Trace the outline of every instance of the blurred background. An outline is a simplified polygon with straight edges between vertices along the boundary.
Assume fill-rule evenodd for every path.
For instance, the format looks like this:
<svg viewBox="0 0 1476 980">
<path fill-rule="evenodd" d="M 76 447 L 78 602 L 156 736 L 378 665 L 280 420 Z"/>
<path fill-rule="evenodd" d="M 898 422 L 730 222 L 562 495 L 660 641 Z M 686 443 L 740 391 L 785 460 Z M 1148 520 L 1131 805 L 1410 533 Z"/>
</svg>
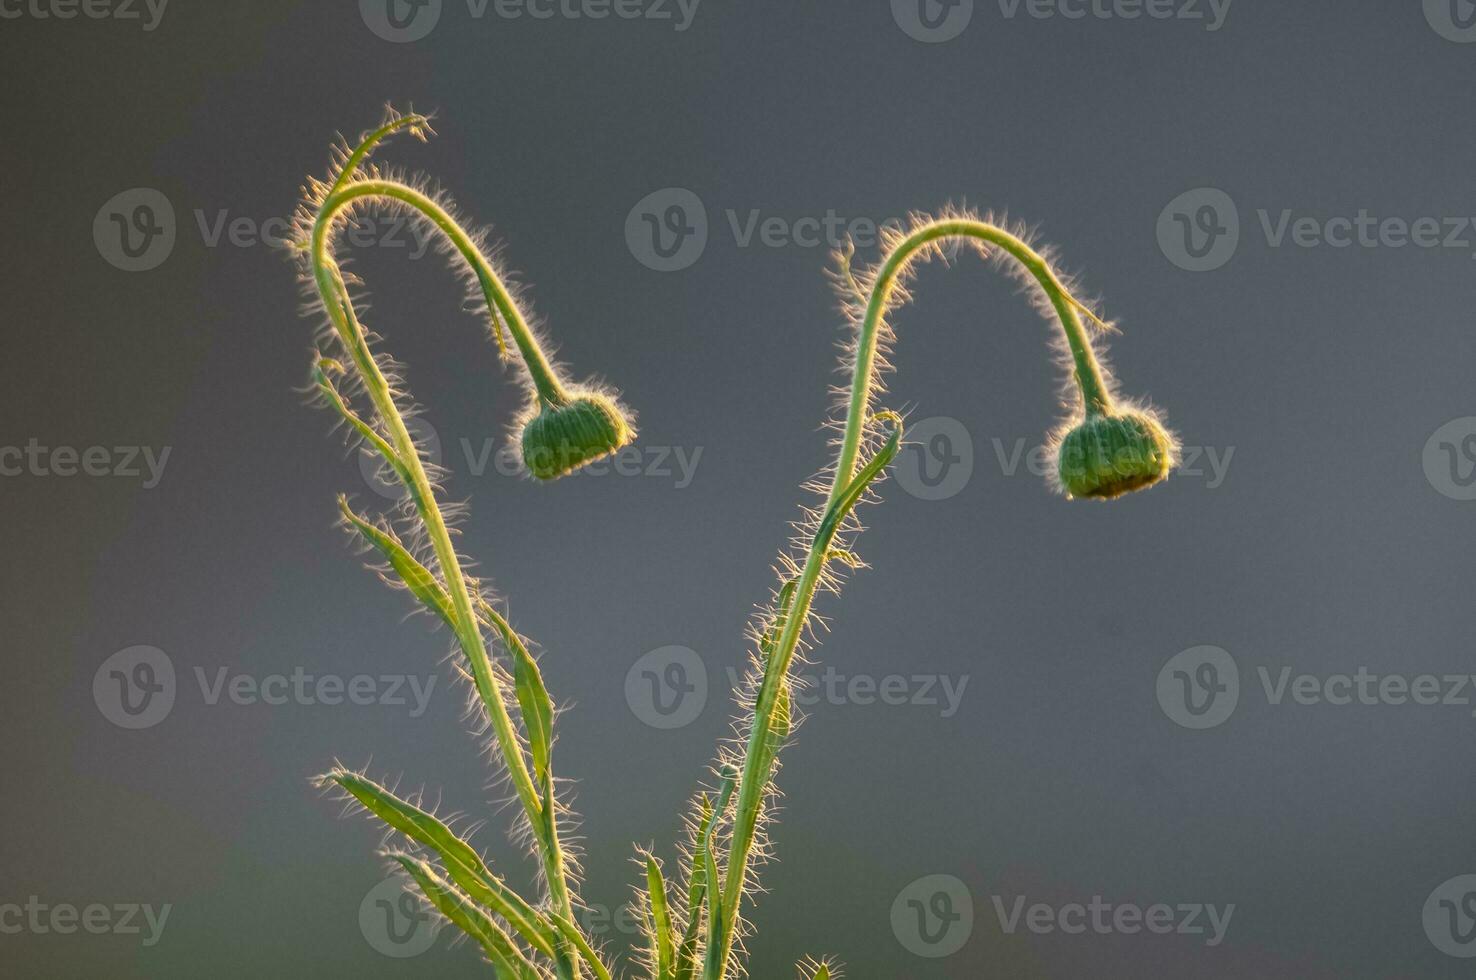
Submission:
<svg viewBox="0 0 1476 980">
<path fill-rule="evenodd" d="M 432 176 L 475 222 L 489 222 L 575 377 L 606 377 L 641 415 L 638 446 L 599 472 L 536 486 L 503 450 L 521 395 L 437 252 L 396 220 L 369 221 L 353 251 L 385 349 L 404 361 L 457 498 L 471 502 L 460 543 L 504 595 L 565 712 L 556 759 L 584 817 L 586 926 L 614 951 L 629 949 L 634 843 L 673 859 L 681 812 L 729 722 L 746 618 L 766 594 L 805 480 L 827 462 L 825 420 L 843 323 L 823 270 L 845 231 L 873 261 L 877 224 L 958 201 L 1028 222 L 1123 329 L 1111 353 L 1123 391 L 1161 405 L 1187 449 L 1183 471 L 1161 487 L 1106 506 L 1050 494 L 1039 446 L 1061 416 L 1047 325 L 1008 281 L 970 255 L 920 271 L 884 404 L 909 411 L 913 436 L 859 545 L 872 568 L 818 607 L 832 625 L 810 674 L 809 717 L 780 775 L 785 800 L 751 940 L 753 978 L 789 978 L 802 955 L 834 953 L 854 978 L 1435 978 L 1469 976 L 1476 945 L 1473 602 L 1476 136 L 1465 110 L 1476 68 L 1476 11 L 1467 0 L 868 0 L 864 3 L 733 4 L 704 0 L 382 0 L 232 4 L 179 0 L 0 0 L 5 357 L 0 358 L 0 491 L 6 506 L 0 706 L 0 974 L 52 978 L 487 976 L 475 951 L 406 912 L 375 853 L 381 834 L 311 788 L 309 778 L 340 758 L 487 823 L 475 839 L 514 884 L 531 878 L 467 728 L 446 641 L 364 569 L 333 523 L 341 491 L 371 513 L 389 506 L 322 413 L 303 406 L 313 327 L 279 243 L 305 175 L 326 173 L 332 139 L 376 125 L 385 102 L 439 113 L 432 142 L 396 139 L 378 159 Z"/>
</svg>

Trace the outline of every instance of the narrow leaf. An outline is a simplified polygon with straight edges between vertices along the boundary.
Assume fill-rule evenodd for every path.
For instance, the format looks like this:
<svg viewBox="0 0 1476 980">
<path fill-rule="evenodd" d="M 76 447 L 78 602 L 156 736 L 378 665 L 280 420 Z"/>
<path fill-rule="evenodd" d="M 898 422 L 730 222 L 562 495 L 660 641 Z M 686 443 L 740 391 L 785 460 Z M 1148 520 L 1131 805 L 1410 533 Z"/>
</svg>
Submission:
<svg viewBox="0 0 1476 980">
<path fill-rule="evenodd" d="M 314 383 L 327 399 L 329 403 L 352 428 L 373 448 L 379 453 L 407 486 L 411 484 L 408 470 L 398 453 L 384 438 L 350 408 L 346 401 L 328 376 L 330 372 L 339 373 L 343 371 L 342 365 L 330 358 L 320 357 L 313 367 L 312 375 Z"/>
<path fill-rule="evenodd" d="M 388 562 L 396 574 L 419 600 L 442 618 L 453 631 L 457 629 L 454 611 L 450 599 L 440 583 L 430 571 L 410 554 L 394 535 L 353 512 L 344 496 L 339 498 L 340 509 L 346 519 Z"/>
<path fill-rule="evenodd" d="M 710 832 L 715 816 L 715 811 L 709 798 L 705 793 L 700 799 L 700 818 L 697 836 L 697 850 L 693 858 L 689 881 L 688 895 L 689 909 L 689 929 L 693 929 L 700 915 L 705 879 L 704 855 L 708 845 Z"/>
<path fill-rule="evenodd" d="M 719 899 L 723 889 L 714 858 L 710 848 L 704 852 L 705 878 L 709 884 L 707 905 L 708 915 L 707 940 L 704 961 L 704 980 L 716 980 L 722 972 L 724 926 L 722 903 Z"/>
<path fill-rule="evenodd" d="M 535 949 L 552 958 L 554 949 L 553 931 L 535 910 L 488 869 L 478 853 L 437 818 L 394 794 L 361 774 L 341 769 L 329 773 L 326 777 L 347 792 L 387 825 L 414 842 L 435 852 L 458 887 L 500 916 Z"/>
<path fill-rule="evenodd" d="M 646 869 L 653 927 L 653 939 L 658 972 L 658 980 L 671 980 L 673 968 L 674 953 L 671 923 L 666 885 L 661 869 L 654 856 L 647 854 Z"/>
<path fill-rule="evenodd" d="M 549 917 L 563 935 L 578 951 L 581 957 L 595 972 L 599 980 L 612 980 L 611 975 L 597 955 L 580 929 L 564 916 L 551 911 Z"/>
<path fill-rule="evenodd" d="M 777 643 L 785 627 L 787 621 L 789 610 L 798 581 L 798 578 L 792 578 L 782 586 L 778 598 L 774 620 L 761 641 L 760 648 L 763 655 L 766 659 Z"/>
<path fill-rule="evenodd" d="M 791 700 L 789 685 L 780 679 L 772 720 L 768 734 L 766 748 L 771 764 L 792 731 Z"/>
<path fill-rule="evenodd" d="M 530 752 L 537 781 L 541 784 L 548 783 L 552 741 L 553 719 L 553 705 L 536 662 L 521 639 L 502 616 L 486 601 L 478 600 L 480 612 L 495 626 L 514 661 L 514 686 L 524 725 L 528 735 Z"/>
<path fill-rule="evenodd" d="M 700 800 L 701 814 L 697 835 L 697 849 L 693 857 L 688 886 L 688 920 L 678 952 L 675 975 L 676 980 L 692 980 L 696 967 L 696 952 L 699 934 L 703 921 L 703 904 L 708 891 L 706 866 L 711 850 L 711 844 L 716 822 L 726 810 L 736 785 L 737 770 L 727 766 L 722 775 L 717 804 L 715 809 L 705 794 Z"/>
<path fill-rule="evenodd" d="M 393 856 L 414 880 L 438 911 L 480 944 L 498 971 L 523 980 L 539 980 L 540 975 L 536 967 L 497 924 L 450 884 L 440 877 L 428 863 L 409 856 L 397 854 Z"/>
<path fill-rule="evenodd" d="M 853 508 L 866 489 L 896 456 L 900 449 L 904 429 L 901 418 L 893 412 L 885 411 L 876 414 L 874 420 L 888 420 L 893 426 L 892 431 L 873 457 L 862 467 L 845 487 L 822 519 L 820 528 L 814 539 L 828 546 L 829 540 L 844 518 Z"/>
<path fill-rule="evenodd" d="M 429 118 L 412 112 L 402 115 L 387 107 L 385 122 L 378 128 L 364 135 L 362 141 L 347 156 L 336 180 L 330 189 L 330 193 L 338 191 L 356 176 L 360 165 L 378 143 L 397 130 L 405 129 L 425 143 L 427 133 L 432 133 Z"/>
</svg>

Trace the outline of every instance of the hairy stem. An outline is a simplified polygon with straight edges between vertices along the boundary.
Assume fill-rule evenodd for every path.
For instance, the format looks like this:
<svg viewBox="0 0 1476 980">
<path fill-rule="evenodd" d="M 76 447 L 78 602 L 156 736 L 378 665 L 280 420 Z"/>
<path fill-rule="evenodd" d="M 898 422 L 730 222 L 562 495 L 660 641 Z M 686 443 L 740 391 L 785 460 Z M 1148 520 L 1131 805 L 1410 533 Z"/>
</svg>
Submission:
<svg viewBox="0 0 1476 980">
<path fill-rule="evenodd" d="M 365 198 L 389 199 L 418 211 L 438 229 L 471 267 L 486 297 L 489 311 L 509 327 L 539 398 L 547 404 L 560 407 L 569 401 L 569 397 L 509 292 L 469 234 L 431 197 L 407 185 L 385 179 L 365 179 L 350 182 L 331 192 L 323 202 L 314 231 L 314 262 L 317 263 L 319 243 L 334 216 L 357 200 Z"/>
<path fill-rule="evenodd" d="M 336 212 L 365 196 L 389 197 L 419 210 L 442 230 L 475 270 L 489 299 L 510 327 L 541 398 L 561 404 L 567 398 L 509 294 L 468 234 L 432 200 L 410 187 L 386 180 L 355 181 L 330 194 L 318 212 L 310 247 L 314 281 L 335 330 L 362 377 L 366 391 L 390 435 L 401 475 L 433 548 L 454 611 L 456 639 L 471 666 L 474 682 L 519 800 L 537 841 L 552 905 L 559 915 L 573 921 L 573 904 L 551 791 L 551 776 L 542 794 L 533 780 L 474 611 L 472 596 L 420 456 L 385 378 L 368 345 L 366 334 L 355 314 L 340 270 L 331 253 L 329 232 Z M 566 940 L 561 949 L 559 969 L 561 976 L 579 978 L 578 954 Z"/>
<path fill-rule="evenodd" d="M 873 386 L 880 329 L 900 274 L 917 254 L 941 240 L 956 237 L 971 238 L 1002 249 L 1020 263 L 1042 287 L 1055 310 L 1074 361 L 1074 375 L 1087 417 L 1109 413 L 1113 404 L 1078 314 L 1079 303 L 1069 294 L 1042 257 L 1019 238 L 998 227 L 977 219 L 939 219 L 917 228 L 897 244 L 886 257 L 871 287 L 857 339 L 846 422 L 823 518 L 812 539 L 777 643 L 768 656 L 764 681 L 755 704 L 735 806 L 722 900 L 723 936 L 708 939 L 723 946 L 715 973 L 706 980 L 722 980 L 727 975 L 756 829 L 774 758 L 768 747 L 778 702 L 843 513 L 838 509 L 855 476 Z"/>
</svg>

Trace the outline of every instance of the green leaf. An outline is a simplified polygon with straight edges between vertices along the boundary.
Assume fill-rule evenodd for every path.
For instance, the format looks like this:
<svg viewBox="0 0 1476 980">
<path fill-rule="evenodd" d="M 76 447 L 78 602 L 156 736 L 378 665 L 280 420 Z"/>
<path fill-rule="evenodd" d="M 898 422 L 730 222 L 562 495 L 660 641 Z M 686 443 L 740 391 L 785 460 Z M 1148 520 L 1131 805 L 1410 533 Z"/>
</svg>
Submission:
<svg viewBox="0 0 1476 980">
<path fill-rule="evenodd" d="M 761 652 L 766 659 L 777 643 L 785 627 L 793 597 L 798 582 L 798 578 L 790 578 L 781 588 L 778 598 L 773 622 L 761 641 L 760 646 Z"/>
<path fill-rule="evenodd" d="M 718 800 L 715 808 L 705 794 L 700 799 L 700 818 L 696 836 L 697 846 L 693 858 L 688 887 L 688 918 L 681 945 L 678 950 L 675 974 L 676 980 L 692 980 L 696 966 L 695 958 L 699 931 L 703 921 L 704 900 L 708 893 L 706 864 L 711 855 L 711 844 L 716 822 L 726 811 L 737 781 L 737 770 L 731 767 L 725 767 L 719 789 Z"/>
<path fill-rule="evenodd" d="M 391 568 L 416 598 L 441 617 L 454 632 L 458 629 L 451 600 L 434 575 L 410 554 L 396 536 L 353 512 L 345 497 L 339 496 L 339 507 L 345 518 L 390 564 Z"/>
<path fill-rule="evenodd" d="M 550 911 L 549 917 L 563 935 L 578 951 L 583 960 L 590 966 L 600 980 L 611 980 L 611 974 L 598 957 L 580 929 L 568 919 L 556 912 Z"/>
<path fill-rule="evenodd" d="M 760 643 L 760 649 L 765 662 L 765 676 L 761 687 L 766 687 L 771 683 L 780 685 L 776 695 L 776 702 L 770 728 L 765 739 L 765 748 L 770 766 L 792 731 L 791 699 L 788 687 L 783 677 L 770 677 L 767 661 L 786 627 L 798 579 L 792 578 L 784 583 L 779 593 L 773 622 Z"/>
<path fill-rule="evenodd" d="M 892 431 L 873 457 L 856 474 L 843 490 L 823 517 L 815 539 L 817 543 L 822 542 L 828 547 L 829 541 L 846 515 L 850 512 L 866 489 L 896 456 L 900 449 L 904 429 L 901 418 L 893 412 L 885 411 L 875 415 L 873 421 L 886 420 L 893 424 Z"/>
<path fill-rule="evenodd" d="M 658 980 L 672 980 L 674 953 L 672 931 L 666 884 L 661 869 L 654 856 L 648 854 L 646 860 L 647 883 L 652 916 L 654 949 L 658 970 Z"/>
<path fill-rule="evenodd" d="M 351 409 L 330 378 L 329 373 L 338 374 L 344 370 L 341 364 L 333 359 L 320 356 L 313 368 L 312 374 L 313 382 L 325 396 L 329 403 L 352 428 L 373 448 L 380 454 L 408 487 L 412 484 L 408 470 L 400 456 L 381 435 Z"/>
<path fill-rule="evenodd" d="M 704 851 L 705 879 L 709 883 L 707 904 L 708 916 L 707 939 L 704 961 L 704 979 L 715 980 L 722 974 L 724 924 L 722 902 L 717 900 L 722 893 L 723 889 L 713 854 L 710 848 Z"/>
<path fill-rule="evenodd" d="M 839 968 L 833 964 L 830 959 L 819 959 L 808 956 L 797 964 L 797 968 L 799 980 L 840 980 Z"/>
<path fill-rule="evenodd" d="M 766 748 L 771 765 L 781 748 L 792 732 L 791 699 L 789 685 L 780 679 Z"/>
<path fill-rule="evenodd" d="M 693 858 L 689 879 L 688 892 L 689 930 L 693 929 L 700 916 L 705 878 L 704 855 L 709 843 L 709 835 L 715 815 L 715 811 L 707 795 L 703 794 L 700 800 L 700 817 L 697 838 L 697 850 Z"/>
<path fill-rule="evenodd" d="M 391 828 L 436 854 L 457 886 L 501 917 L 536 950 L 552 958 L 554 951 L 554 931 L 532 907 L 489 870 L 478 853 L 433 815 L 400 798 L 362 774 L 337 768 L 324 777 L 340 787 Z"/>
<path fill-rule="evenodd" d="M 708 796 L 704 793 L 699 800 L 700 815 L 696 837 L 697 849 L 693 858 L 688 880 L 687 895 L 688 902 L 686 927 L 683 932 L 682 941 L 676 952 L 675 980 L 691 980 L 695 970 L 695 958 L 698 936 L 702 921 L 703 902 L 705 893 L 705 870 L 702 856 L 708 844 L 708 833 L 715 814 Z"/>
<path fill-rule="evenodd" d="M 357 175 L 360 165 L 378 143 L 397 130 L 406 129 L 424 143 L 427 133 L 431 133 L 429 117 L 411 112 L 403 115 L 387 106 L 385 121 L 380 127 L 364 135 L 360 144 L 347 155 L 337 178 L 330 189 L 330 193 L 339 190 Z"/>
<path fill-rule="evenodd" d="M 521 639 L 502 616 L 486 600 L 478 600 L 478 606 L 483 615 L 495 626 L 514 660 L 514 686 L 528 740 L 536 778 L 540 785 L 549 782 L 554 708 L 537 664 Z"/>
<path fill-rule="evenodd" d="M 452 885 L 441 878 L 428 863 L 408 855 L 396 854 L 394 858 L 416 882 L 437 910 L 480 944 L 498 971 L 523 980 L 540 980 L 540 974 L 537 968 L 498 925 Z"/>
</svg>

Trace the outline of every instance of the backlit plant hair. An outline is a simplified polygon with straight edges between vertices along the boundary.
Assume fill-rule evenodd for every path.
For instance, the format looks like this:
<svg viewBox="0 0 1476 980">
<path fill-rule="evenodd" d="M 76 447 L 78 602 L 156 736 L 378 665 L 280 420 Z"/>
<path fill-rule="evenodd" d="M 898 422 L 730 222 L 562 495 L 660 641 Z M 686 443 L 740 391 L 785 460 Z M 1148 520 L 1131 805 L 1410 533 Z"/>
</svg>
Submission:
<svg viewBox="0 0 1476 980">
<path fill-rule="evenodd" d="M 433 909 L 472 939 L 501 977 L 611 980 L 611 966 L 576 921 L 578 867 L 567 841 L 570 814 L 560 801 L 552 766 L 554 707 L 536 662 L 484 583 L 467 575 L 452 540 L 435 473 L 405 422 L 415 412 L 393 361 L 371 347 L 377 338 L 361 323 L 334 245 L 347 223 L 369 206 L 389 207 L 434 230 L 464 278 L 504 357 L 513 359 L 503 331 L 512 335 L 528 395 L 516 435 L 531 474 L 554 479 L 622 447 L 635 436 L 628 413 L 609 390 L 565 384 L 544 353 L 515 290 L 488 254 L 481 234 L 466 231 L 443 195 L 366 165 L 374 146 L 399 130 L 424 139 L 430 131 L 427 117 L 389 111 L 382 126 L 337 149 L 328 180 L 309 180 L 295 220 L 295 244 L 311 308 L 325 319 L 312 369 L 312 391 L 345 422 L 351 439 L 382 460 L 384 474 L 408 492 L 397 513 L 379 518 L 360 515 L 340 496 L 344 527 L 376 558 L 384 581 L 407 590 L 454 634 L 478 716 L 521 810 L 515 833 L 538 858 L 541 895 L 531 901 L 492 872 L 482 854 L 416 798 L 406 798 L 360 771 L 336 766 L 317 780 L 382 821 L 402 844 L 385 855 Z M 753 654 L 733 738 L 720 746 L 709 789 L 695 797 L 674 888 L 655 853 L 639 852 L 645 944 L 639 960 L 649 980 L 721 980 L 742 971 L 744 897 L 756 888 L 755 868 L 771 851 L 765 833 L 780 751 L 795 728 L 791 668 L 813 642 L 813 603 L 819 590 L 837 591 L 841 568 L 862 567 L 853 549 L 859 526 L 853 514 L 901 448 L 902 419 L 875 406 L 892 336 L 886 317 L 907 299 L 906 284 L 918 260 L 944 255 L 944 243 L 965 242 L 1015 272 L 1061 329 L 1060 349 L 1069 367 L 1069 419 L 1054 435 L 1057 486 L 1070 496 L 1112 497 L 1159 482 L 1175 464 L 1174 440 L 1152 411 L 1120 403 L 1082 325 L 1082 313 L 1100 329 L 1111 329 L 1082 304 L 1022 231 L 959 211 L 938 218 L 916 215 L 907 229 L 888 231 L 879 264 L 855 276 L 849 247 L 839 255 L 836 281 L 855 334 L 847 349 L 852 380 L 842 397 L 836 460 L 813 484 L 825 503 L 803 511 L 791 549 L 779 557 L 779 587 L 752 623 Z M 830 963 L 807 959 L 797 967 L 803 980 L 839 980 Z"/>
</svg>

